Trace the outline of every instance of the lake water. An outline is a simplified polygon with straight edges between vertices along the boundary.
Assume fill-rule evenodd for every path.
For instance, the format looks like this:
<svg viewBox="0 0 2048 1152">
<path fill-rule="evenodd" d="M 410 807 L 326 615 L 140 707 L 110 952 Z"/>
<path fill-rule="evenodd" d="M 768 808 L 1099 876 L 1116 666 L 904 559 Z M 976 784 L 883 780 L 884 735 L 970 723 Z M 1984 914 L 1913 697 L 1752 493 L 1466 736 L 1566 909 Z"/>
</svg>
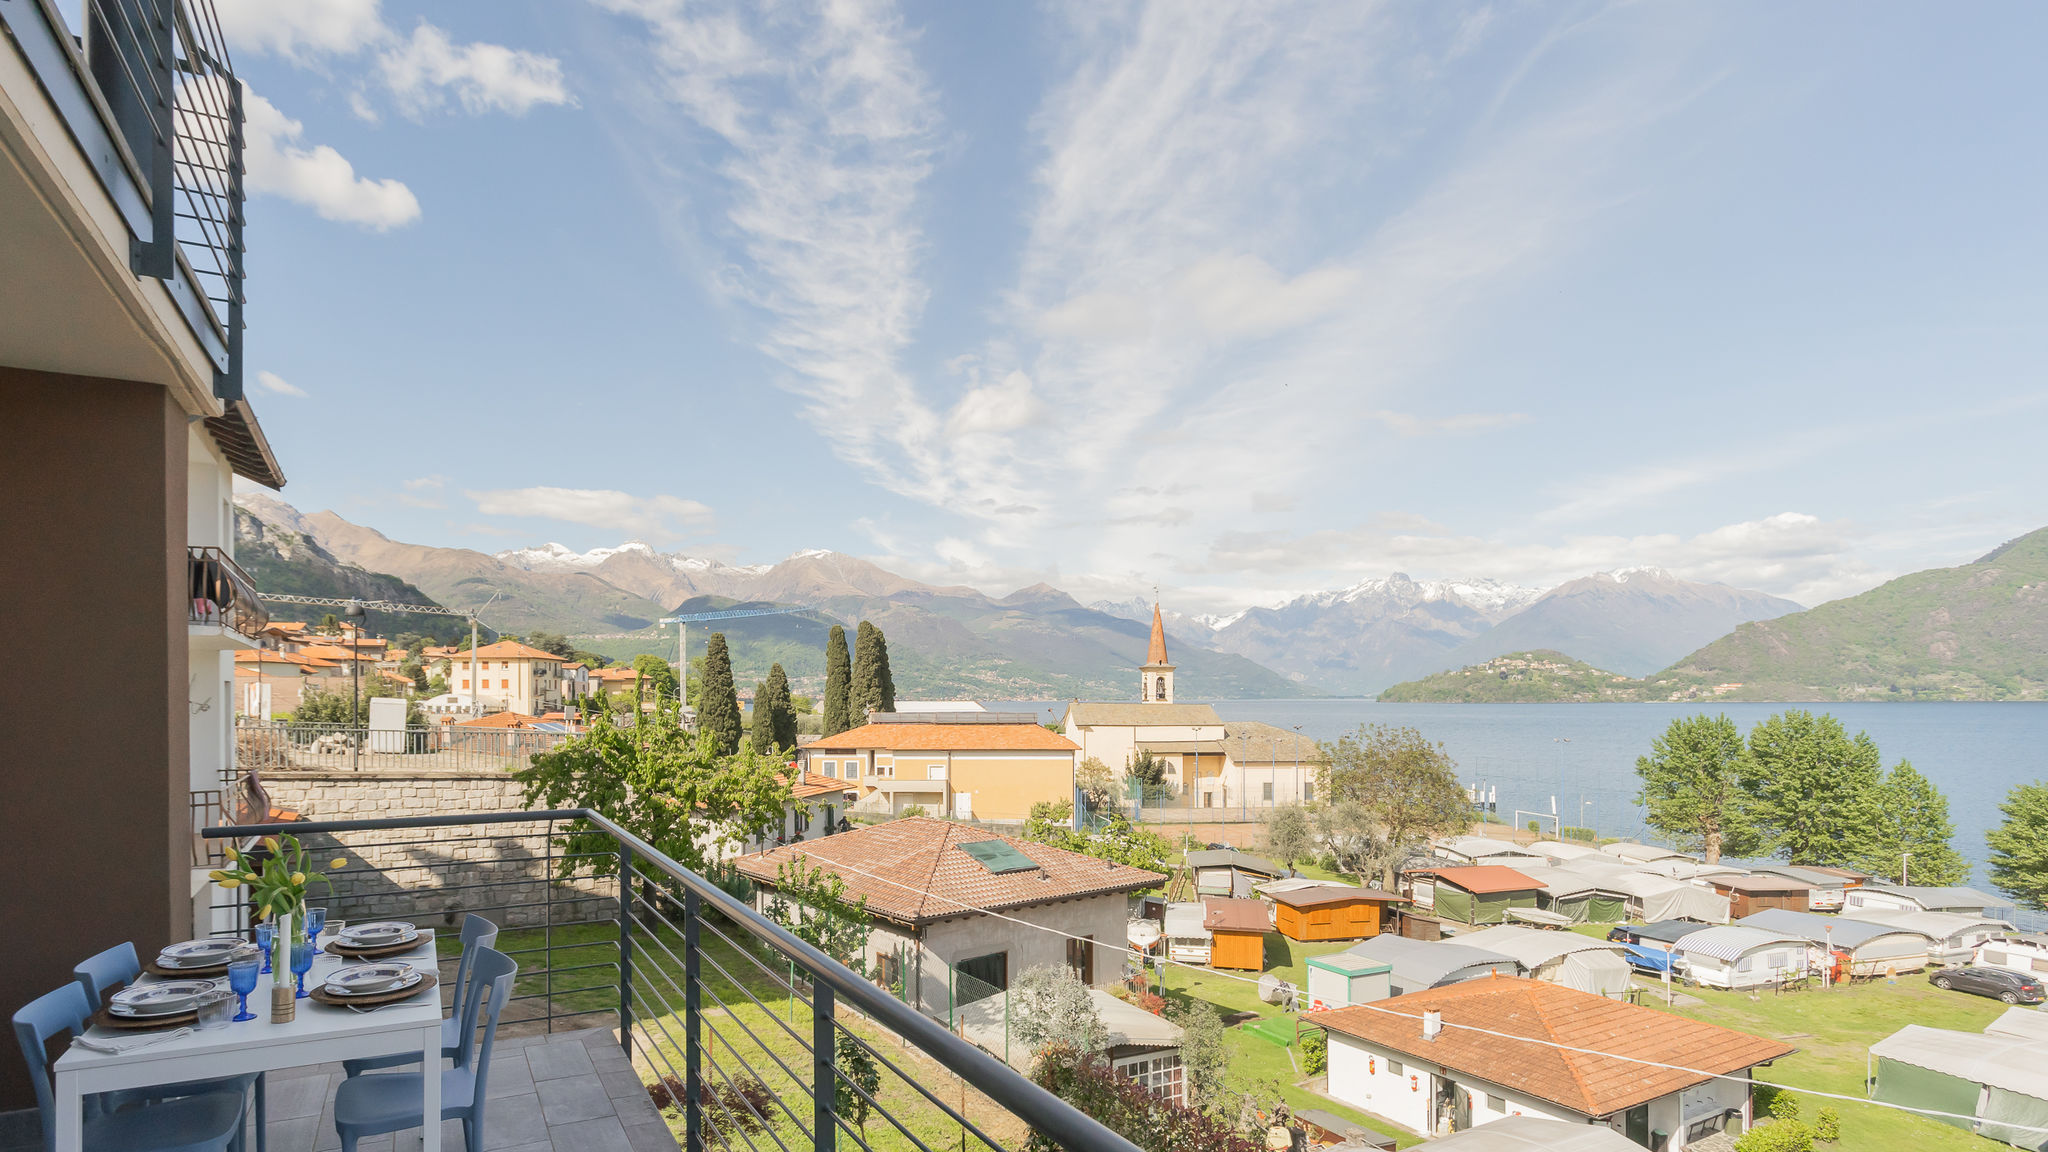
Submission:
<svg viewBox="0 0 2048 1152">
<path fill-rule="evenodd" d="M 1564 824 L 1594 827 L 1601 835 L 1658 839 L 1642 823 L 1634 764 L 1674 718 L 1705 712 L 1726 714 L 1744 730 L 1790 706 L 1831 713 L 1852 733 L 1865 730 L 1877 742 L 1887 767 L 1906 758 L 1948 796 L 1956 849 L 1976 867 L 1975 882 L 1984 885 L 1985 832 L 2002 821 L 1998 806 L 2014 785 L 2048 779 L 2048 703 L 1857 703 L 1822 705 L 1730 703 L 1704 709 L 1694 704 L 1386 704 L 1354 699 L 1212 701 L 1225 720 L 1256 720 L 1328 741 L 1367 723 L 1414 727 L 1446 748 L 1466 783 L 1494 789 L 1501 818 L 1520 824 L 1516 808 L 1549 815 L 1554 809 Z M 988 706 L 1005 710 L 1037 708 L 1056 719 L 1065 705 L 1031 702 Z"/>
</svg>

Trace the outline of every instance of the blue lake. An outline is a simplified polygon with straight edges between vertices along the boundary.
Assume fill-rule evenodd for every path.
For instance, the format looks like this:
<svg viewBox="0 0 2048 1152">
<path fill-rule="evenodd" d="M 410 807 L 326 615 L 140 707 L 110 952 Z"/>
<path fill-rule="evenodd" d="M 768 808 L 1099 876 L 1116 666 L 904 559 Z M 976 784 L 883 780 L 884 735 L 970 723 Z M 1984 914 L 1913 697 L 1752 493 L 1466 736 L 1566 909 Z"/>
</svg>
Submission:
<svg viewBox="0 0 2048 1152">
<path fill-rule="evenodd" d="M 2048 779 L 2048 703 L 1861 703 L 1818 705 L 1731 703 L 1709 708 L 1678 704 L 1384 704 L 1354 699 L 1212 701 L 1224 719 L 1257 720 L 1327 741 L 1369 723 L 1414 727 L 1448 751 L 1465 782 L 1495 789 L 1500 817 L 1515 822 L 1514 809 L 1558 814 L 1563 823 L 1594 827 L 1601 835 L 1657 839 L 1642 822 L 1633 763 L 1674 718 L 1704 712 L 1726 714 L 1745 730 L 1788 706 L 1832 713 L 1852 733 L 1865 730 L 1876 741 L 1888 765 L 1908 759 L 1948 796 L 1957 850 L 1977 867 L 1976 881 L 1984 883 L 1985 832 L 2002 821 L 1997 806 L 2015 784 Z M 990 707 L 1043 710 L 1055 719 L 1065 706 L 1035 702 Z"/>
</svg>

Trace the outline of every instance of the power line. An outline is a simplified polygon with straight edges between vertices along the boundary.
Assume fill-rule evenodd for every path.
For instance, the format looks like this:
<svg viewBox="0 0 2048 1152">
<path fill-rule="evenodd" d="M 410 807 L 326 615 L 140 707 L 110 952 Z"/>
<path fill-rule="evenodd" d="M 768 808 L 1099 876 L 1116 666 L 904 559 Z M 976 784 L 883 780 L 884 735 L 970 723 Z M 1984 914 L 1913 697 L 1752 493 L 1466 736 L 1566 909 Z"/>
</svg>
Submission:
<svg viewBox="0 0 2048 1152">
<path fill-rule="evenodd" d="M 1601 1057 L 1745 1085 L 1759 1085 L 1821 1098 L 1867 1105 L 1936 1119 L 1981 1122 L 1981 1117 L 1914 1107 L 1724 1073 L 1716 1073 L 1639 1057 L 1568 1045 L 1561 1042 L 1521 1036 L 1446 1020 L 1441 1025 L 1491 1037 L 1564 1051 Z M 1207 975 L 1257 985 L 1259 979 L 1173 961 L 1163 948 L 1158 958 L 1131 948 L 1108 944 L 1042 924 L 1034 923 L 914 887 L 906 883 L 835 861 L 828 861 L 836 872 L 864 876 L 964 910 L 1072 940 L 1082 940 L 1130 956 Z M 1419 1023 L 1419 1017 L 1371 1003 L 1349 1005 Z M 2048 1127 L 1992 1121 L 2014 1131 L 2048 1134 Z"/>
</svg>

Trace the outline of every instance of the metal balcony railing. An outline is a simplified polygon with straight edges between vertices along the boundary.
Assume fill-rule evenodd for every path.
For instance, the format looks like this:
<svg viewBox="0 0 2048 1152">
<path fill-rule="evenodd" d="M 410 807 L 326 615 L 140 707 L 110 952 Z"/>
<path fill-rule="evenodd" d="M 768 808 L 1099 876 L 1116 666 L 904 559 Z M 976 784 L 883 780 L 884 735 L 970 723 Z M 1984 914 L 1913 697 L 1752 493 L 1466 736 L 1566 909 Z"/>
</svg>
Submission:
<svg viewBox="0 0 2048 1152">
<path fill-rule="evenodd" d="M 322 855 L 331 846 L 349 859 L 320 897 L 331 922 L 399 918 L 440 929 L 443 962 L 452 960 L 462 913 L 478 912 L 501 925 L 497 947 L 518 959 L 521 970 L 501 1026 L 513 1033 L 610 1025 L 687 1152 L 755 1152 L 1020 1149 L 1035 1133 L 1073 1152 L 1138 1152 L 1133 1145 L 945 1027 L 764 917 L 718 882 L 687 869 L 598 813 L 576 809 L 208 828 L 210 840 L 293 833 Z M 216 887 L 212 922 L 223 931 L 247 929 L 246 906 Z"/>
<path fill-rule="evenodd" d="M 210 546 L 188 546 L 190 623 L 224 626 L 251 640 L 257 639 L 268 624 L 269 617 L 252 580 L 223 549 Z"/>
<path fill-rule="evenodd" d="M 0 4 L 0 27 L 19 47 L 128 225 L 131 271 L 161 280 L 213 362 L 215 396 L 230 401 L 242 399 L 244 136 L 243 98 L 211 0 L 83 0 L 83 25 L 73 34 L 55 0 L 12 0 Z"/>
</svg>

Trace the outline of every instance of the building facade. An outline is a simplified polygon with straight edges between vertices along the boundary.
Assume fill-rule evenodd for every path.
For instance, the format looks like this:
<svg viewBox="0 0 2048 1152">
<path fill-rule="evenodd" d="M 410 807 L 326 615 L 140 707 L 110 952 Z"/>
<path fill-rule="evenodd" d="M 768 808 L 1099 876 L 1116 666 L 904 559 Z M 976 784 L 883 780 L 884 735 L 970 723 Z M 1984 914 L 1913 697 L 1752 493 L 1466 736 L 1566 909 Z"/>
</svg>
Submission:
<svg viewBox="0 0 2048 1152">
<path fill-rule="evenodd" d="M 797 755 L 805 772 L 841 781 L 856 795 L 856 811 L 897 815 L 915 806 L 928 814 L 1002 823 L 1022 823 L 1036 802 L 1073 801 L 1078 750 L 1072 741 L 1039 725 L 1031 714 L 980 713 L 878 713 L 865 725 L 803 745 Z"/>
</svg>

